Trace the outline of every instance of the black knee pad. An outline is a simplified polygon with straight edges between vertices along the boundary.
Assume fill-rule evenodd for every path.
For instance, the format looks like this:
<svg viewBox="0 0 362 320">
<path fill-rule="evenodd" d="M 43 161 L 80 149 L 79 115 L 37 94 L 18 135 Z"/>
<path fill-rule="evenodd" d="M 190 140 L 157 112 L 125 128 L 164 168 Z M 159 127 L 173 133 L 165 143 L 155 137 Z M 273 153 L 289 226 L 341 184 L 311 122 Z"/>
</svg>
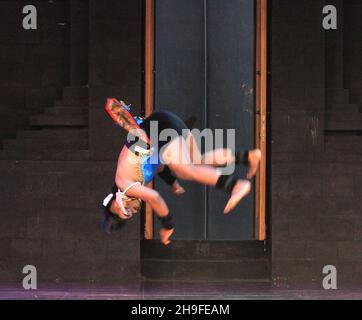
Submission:
<svg viewBox="0 0 362 320">
<path fill-rule="evenodd" d="M 174 229 L 175 226 L 172 215 L 170 214 L 166 215 L 168 216 L 163 217 L 159 217 L 160 222 L 163 228 L 167 229 L 169 230 Z"/>
</svg>

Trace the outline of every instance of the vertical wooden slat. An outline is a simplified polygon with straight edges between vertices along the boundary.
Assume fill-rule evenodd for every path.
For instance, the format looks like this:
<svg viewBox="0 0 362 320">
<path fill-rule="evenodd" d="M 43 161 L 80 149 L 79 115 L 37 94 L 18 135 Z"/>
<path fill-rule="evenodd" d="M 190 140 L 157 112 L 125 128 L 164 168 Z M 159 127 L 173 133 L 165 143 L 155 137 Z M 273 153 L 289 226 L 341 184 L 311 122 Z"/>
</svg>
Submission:
<svg viewBox="0 0 362 320">
<path fill-rule="evenodd" d="M 266 204 L 266 129 L 267 95 L 267 0 L 257 0 L 257 15 L 256 58 L 256 145 L 262 152 L 262 159 L 259 170 L 256 177 L 256 204 L 255 237 L 259 240 L 266 240 L 266 223 L 265 218 Z"/>
<path fill-rule="evenodd" d="M 154 0 L 145 0 L 145 115 L 148 116 L 153 112 L 154 106 Z M 149 240 L 153 238 L 153 211 L 150 205 L 146 204 L 145 213 L 145 226 L 144 237 Z M 148 186 L 153 187 L 153 182 Z"/>
<path fill-rule="evenodd" d="M 260 34 L 261 26 L 261 12 L 260 8 L 261 0 L 257 0 L 256 3 L 257 4 L 256 11 L 256 73 L 256 86 L 255 90 L 256 94 L 255 99 L 256 97 L 256 131 L 255 129 L 256 135 L 255 134 L 256 142 L 256 147 L 260 149 L 261 133 L 261 129 L 260 122 L 261 97 L 260 93 L 261 81 L 261 63 L 260 59 L 261 55 L 261 32 Z M 260 235 L 259 234 L 260 208 L 260 172 L 259 170 L 255 178 L 255 185 L 256 183 L 255 192 L 255 238 L 259 239 Z"/>
</svg>

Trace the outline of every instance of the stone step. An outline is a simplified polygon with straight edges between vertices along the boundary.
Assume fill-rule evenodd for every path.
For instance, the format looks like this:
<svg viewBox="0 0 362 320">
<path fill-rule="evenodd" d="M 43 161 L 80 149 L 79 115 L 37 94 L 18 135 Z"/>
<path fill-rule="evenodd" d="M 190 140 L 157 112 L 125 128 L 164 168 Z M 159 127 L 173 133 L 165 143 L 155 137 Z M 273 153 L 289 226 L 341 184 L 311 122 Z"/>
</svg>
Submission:
<svg viewBox="0 0 362 320">
<path fill-rule="evenodd" d="M 326 131 L 362 131 L 362 113 L 358 112 L 339 111 L 341 112 L 328 112 L 326 115 Z"/>
<path fill-rule="evenodd" d="M 142 261 L 142 274 L 144 278 L 148 280 L 185 281 L 208 281 L 229 280 L 252 281 L 268 281 L 269 277 L 269 261 L 267 255 L 264 251 L 264 246 L 263 242 L 257 241 L 189 241 L 176 240 L 172 241 L 170 245 L 166 247 L 156 240 L 143 240 L 141 253 Z"/>
<path fill-rule="evenodd" d="M 361 169 L 362 159 L 362 155 L 354 153 L 355 154 L 346 153 L 346 154 L 338 152 L 322 152 L 315 156 L 315 160 L 322 164 L 323 168 L 327 164 L 345 165 L 348 164 L 348 168 L 355 166 L 359 169 L 360 167 Z"/>
<path fill-rule="evenodd" d="M 63 99 L 71 99 L 69 100 L 76 99 L 88 99 L 88 87 L 82 86 L 75 86 L 77 87 L 72 86 L 70 87 L 64 87 L 63 90 Z"/>
<path fill-rule="evenodd" d="M 341 110 L 339 111 L 330 111 L 326 112 L 326 120 L 329 121 L 329 120 L 334 121 L 345 121 L 358 120 L 362 119 L 362 113 L 358 111 Z"/>
<path fill-rule="evenodd" d="M 144 240 L 142 243 L 142 258 L 145 259 L 189 260 L 223 260 L 231 258 L 236 259 L 250 258 L 254 259 L 259 258 L 265 258 L 264 245 L 263 241 L 211 241 L 201 240 L 203 241 L 193 240 L 186 241 L 178 240 L 174 240 L 170 245 L 166 247 L 157 240 Z"/>
<path fill-rule="evenodd" d="M 63 100 L 59 100 L 55 101 L 54 106 L 57 107 L 81 107 L 88 106 L 88 99 L 61 99 Z"/>
<path fill-rule="evenodd" d="M 17 132 L 17 138 L 22 139 L 47 139 L 45 138 L 54 139 L 67 139 L 75 137 L 82 138 L 88 138 L 88 130 L 83 128 L 45 128 L 47 129 L 33 130 L 21 130 Z"/>
<path fill-rule="evenodd" d="M 60 116 L 48 115 L 38 115 L 36 116 L 32 116 L 30 119 L 30 125 L 34 127 L 84 127 L 88 125 L 88 117 L 83 115 Z"/>
<path fill-rule="evenodd" d="M 333 104 L 326 107 L 326 111 L 327 113 L 342 112 L 360 112 L 360 106 L 357 104 Z"/>
<path fill-rule="evenodd" d="M 331 120 L 326 123 L 326 128 L 325 126 L 326 131 L 362 131 L 362 120 L 348 121 L 335 121 Z"/>
<path fill-rule="evenodd" d="M 215 260 L 202 261 L 198 260 L 193 261 L 191 260 L 164 260 L 146 259 L 141 262 L 141 275 L 147 280 L 176 281 L 231 281 L 269 281 L 269 261 L 266 259 L 238 259 L 225 261 Z"/>
<path fill-rule="evenodd" d="M 153 281 L 147 280 L 142 282 L 143 294 L 143 298 L 147 300 L 154 300 L 177 299 L 181 300 L 185 299 L 210 300 L 240 299 L 241 298 L 245 300 L 264 299 L 268 299 L 268 295 L 267 293 L 274 289 L 271 281 L 213 281 L 211 279 L 208 281 L 190 281 L 184 282 L 174 281 Z M 275 293 L 272 295 L 274 299 L 283 299 L 282 295 L 277 296 Z M 291 298 L 291 296 L 284 295 L 284 299 L 287 297 Z M 214 317 L 218 319 L 222 317 Z M 273 291 L 278 293 L 278 290 Z"/>
<path fill-rule="evenodd" d="M 358 135 L 350 133 L 348 134 L 326 134 L 325 145 L 326 152 L 333 152 L 337 153 L 340 152 L 350 154 L 362 154 L 362 135 Z"/>
<path fill-rule="evenodd" d="M 60 139 L 43 138 L 31 139 L 7 139 L 3 140 L 3 150 L 17 150 L 26 152 L 39 151 L 50 151 L 54 149 L 58 149 L 75 150 L 73 151 L 88 149 L 88 140 L 83 138 L 73 137 L 74 138 Z"/>
<path fill-rule="evenodd" d="M 50 152 L 46 150 L 42 152 L 34 152 L 24 153 L 23 151 L 13 150 L 0 150 L 0 159 L 3 160 L 57 160 L 62 161 L 60 160 L 67 161 L 87 161 L 89 158 L 89 150 L 61 150 L 55 149 Z"/>
<path fill-rule="evenodd" d="M 45 108 L 44 113 L 47 115 L 61 115 L 59 116 L 68 115 L 86 115 L 88 112 L 88 108 L 86 107 L 53 107 L 51 108 Z"/>
<path fill-rule="evenodd" d="M 327 89 L 326 92 L 326 103 L 327 105 L 336 104 L 348 104 L 349 102 L 350 97 L 349 90 L 340 88 L 335 88 L 337 89 Z"/>
</svg>

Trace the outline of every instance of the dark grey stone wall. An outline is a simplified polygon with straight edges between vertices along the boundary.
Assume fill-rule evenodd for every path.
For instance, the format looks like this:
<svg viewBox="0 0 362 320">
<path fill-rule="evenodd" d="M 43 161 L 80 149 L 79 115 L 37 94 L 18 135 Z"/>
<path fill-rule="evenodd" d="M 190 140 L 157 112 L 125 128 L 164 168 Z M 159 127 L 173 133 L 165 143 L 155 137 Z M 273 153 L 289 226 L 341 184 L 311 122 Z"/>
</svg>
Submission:
<svg viewBox="0 0 362 320">
<path fill-rule="evenodd" d="M 362 286 L 361 267 L 361 201 L 359 184 L 362 165 L 358 152 L 347 154 L 330 152 L 324 147 L 325 76 L 326 57 L 332 57 L 326 53 L 325 39 L 332 37 L 322 27 L 322 11 L 325 1 L 315 0 L 298 1 L 275 0 L 271 2 L 271 123 L 271 159 L 271 213 L 272 279 L 275 287 L 289 287 L 322 288 L 322 268 L 326 265 L 333 265 L 337 267 L 339 288 Z"/>
<path fill-rule="evenodd" d="M 351 102 L 356 103 L 362 103 L 362 59 L 360 58 L 362 50 L 362 42 L 360 36 L 362 32 L 362 21 L 361 17 L 362 13 L 362 2 L 357 0 L 345 0 L 344 7 L 345 22 L 344 27 L 344 60 L 345 66 L 344 83 L 346 87 L 350 89 L 351 95 Z"/>
<path fill-rule="evenodd" d="M 4 79 L 0 82 L 9 97 L 1 94 L 0 103 L 8 108 L 25 108 L 24 101 L 37 103 L 45 95 L 52 104 L 59 85 L 60 92 L 64 85 L 81 85 L 89 82 L 90 120 L 89 125 L 90 151 L 93 159 L 89 161 L 26 161 L 0 160 L 0 282 L 14 281 L 21 287 L 22 269 L 25 265 L 36 265 L 40 287 L 45 283 L 103 283 L 120 284 L 129 283 L 137 286 L 140 276 L 140 217 L 135 217 L 122 231 L 110 236 L 103 233 L 101 229 L 102 210 L 101 205 L 103 198 L 109 193 L 114 182 L 117 155 L 123 142 L 124 134 L 108 117 L 104 111 L 105 97 L 112 96 L 122 98 L 133 104 L 139 112 L 142 99 L 142 64 L 143 58 L 142 1 L 96 1 L 82 1 L 72 2 L 72 11 L 69 11 L 69 1 L 36 1 L 32 3 L 38 7 L 39 30 L 33 33 L 26 34 L 22 30 L 14 29 L 1 51 L 2 66 L 6 66 L 9 74 L 20 72 L 20 76 L 11 83 Z M 0 1 L 2 24 L 13 23 L 16 29 L 13 19 L 6 17 L 12 13 L 20 19 L 22 1 Z M 71 33 L 69 25 L 58 27 L 56 21 L 69 21 L 72 12 Z M 83 57 L 88 55 L 89 60 L 78 66 L 79 58 Z M 82 37 L 88 34 L 88 18 L 90 39 Z M 22 77 L 29 68 L 28 77 Z M 78 44 L 76 37 L 82 38 Z M 34 108 L 44 106 L 36 104 Z M 53 89 L 54 95 L 48 94 Z"/>
<path fill-rule="evenodd" d="M 68 84 L 69 72 L 69 13 L 69 1 L 57 0 L 51 2 L 47 1 L 34 1 L 30 3 L 37 8 L 38 18 L 38 30 L 24 30 L 22 23 L 24 15 L 21 9 L 30 2 L 26 1 L 0 1 L 0 133 L 0 138 L 13 136 L 17 128 L 25 127 L 29 115 L 37 113 L 45 107 L 50 107 L 61 92 L 62 87 Z"/>
<path fill-rule="evenodd" d="M 90 13 L 89 71 L 89 105 L 90 149 L 92 159 L 100 159 L 115 160 L 125 140 L 124 130 L 117 128 L 105 113 L 104 108 L 107 97 L 113 97 L 132 104 L 133 114 L 140 114 L 142 101 L 143 55 L 143 0 L 127 0 L 119 1 L 113 0 L 99 1 L 93 0 L 89 2 Z"/>
<path fill-rule="evenodd" d="M 83 86 L 88 84 L 88 48 L 89 26 L 88 15 L 89 17 L 88 0 L 72 0 L 70 3 L 70 74 L 70 86 Z"/>
<path fill-rule="evenodd" d="M 326 88 L 343 88 L 344 76 L 344 28 L 344 0 L 331 0 L 324 3 L 335 6 L 337 10 L 338 14 L 337 25 L 337 29 L 332 32 L 326 32 L 325 36 L 326 42 Z M 348 19 L 345 21 L 348 22 Z"/>
<path fill-rule="evenodd" d="M 271 88 L 271 190 L 272 194 L 271 215 L 272 257 L 272 276 L 275 286 L 299 281 L 303 283 L 310 274 L 305 248 L 307 243 L 313 247 L 319 236 L 318 231 L 319 227 L 315 220 L 315 211 L 309 207 L 313 197 L 321 196 L 321 178 L 312 174 L 313 154 L 323 149 L 324 69 L 324 32 L 321 25 L 321 15 L 322 1 L 315 0 L 299 1 L 275 0 L 271 4 Z"/>
<path fill-rule="evenodd" d="M 0 214 L 2 222 L 0 226 L 0 282 L 15 282 L 20 287 L 24 276 L 21 271 L 25 265 L 34 265 L 37 269 L 39 286 L 49 283 L 105 283 L 120 284 L 126 283 L 137 284 L 140 274 L 140 258 L 139 219 L 134 219 L 120 232 L 110 236 L 103 233 L 100 226 L 101 216 L 100 204 L 114 175 L 113 163 L 103 162 L 25 161 L 9 161 L 1 160 L 0 165 Z"/>
</svg>

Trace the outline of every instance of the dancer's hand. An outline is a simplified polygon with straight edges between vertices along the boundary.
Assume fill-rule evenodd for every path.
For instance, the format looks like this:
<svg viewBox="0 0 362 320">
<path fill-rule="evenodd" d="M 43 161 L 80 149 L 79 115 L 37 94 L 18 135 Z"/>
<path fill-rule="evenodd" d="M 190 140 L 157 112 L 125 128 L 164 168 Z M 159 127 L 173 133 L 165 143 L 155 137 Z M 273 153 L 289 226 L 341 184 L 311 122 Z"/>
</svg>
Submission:
<svg viewBox="0 0 362 320">
<path fill-rule="evenodd" d="M 172 192 L 177 195 L 181 195 L 185 193 L 185 189 L 181 186 L 177 180 L 176 179 L 172 186 Z"/>
</svg>

